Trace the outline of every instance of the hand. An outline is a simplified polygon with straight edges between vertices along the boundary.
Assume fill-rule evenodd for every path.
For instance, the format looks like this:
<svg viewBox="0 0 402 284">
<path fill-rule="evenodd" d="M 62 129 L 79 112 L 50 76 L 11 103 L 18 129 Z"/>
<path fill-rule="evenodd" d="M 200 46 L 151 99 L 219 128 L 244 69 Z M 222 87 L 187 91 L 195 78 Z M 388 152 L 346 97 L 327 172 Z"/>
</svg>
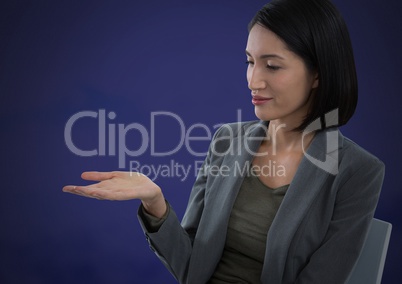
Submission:
<svg viewBox="0 0 402 284">
<path fill-rule="evenodd" d="M 70 185 L 63 187 L 63 191 L 91 198 L 94 198 L 102 200 L 121 200 L 140 199 L 148 212 L 157 217 L 162 217 L 166 211 L 166 204 L 160 187 L 153 182 L 146 176 L 140 173 L 132 172 L 84 172 L 81 176 L 84 180 L 97 181 L 99 182 L 97 183 L 86 186 L 80 186 Z"/>
</svg>

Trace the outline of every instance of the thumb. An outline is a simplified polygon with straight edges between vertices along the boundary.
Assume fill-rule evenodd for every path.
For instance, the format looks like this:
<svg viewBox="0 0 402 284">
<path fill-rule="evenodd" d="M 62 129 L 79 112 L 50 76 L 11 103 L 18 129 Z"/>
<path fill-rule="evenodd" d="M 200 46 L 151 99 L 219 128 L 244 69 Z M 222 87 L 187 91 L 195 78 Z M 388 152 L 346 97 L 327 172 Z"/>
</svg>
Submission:
<svg viewBox="0 0 402 284">
<path fill-rule="evenodd" d="M 113 172 L 101 172 L 92 171 L 88 172 L 84 172 L 81 174 L 81 178 L 85 180 L 96 181 L 101 181 L 110 179 L 114 177 L 114 176 Z"/>
</svg>

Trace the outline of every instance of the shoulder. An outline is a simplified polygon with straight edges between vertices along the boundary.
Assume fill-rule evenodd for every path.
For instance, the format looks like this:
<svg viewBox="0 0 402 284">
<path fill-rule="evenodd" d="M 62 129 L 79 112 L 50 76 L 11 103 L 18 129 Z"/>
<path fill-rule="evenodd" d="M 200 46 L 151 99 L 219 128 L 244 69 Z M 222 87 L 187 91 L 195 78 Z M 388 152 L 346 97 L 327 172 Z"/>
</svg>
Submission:
<svg viewBox="0 0 402 284">
<path fill-rule="evenodd" d="M 348 138 L 344 137 L 337 127 L 317 132 L 311 144 L 305 153 L 306 158 L 321 170 L 336 176 L 338 181 L 347 180 L 356 175 L 356 177 L 365 176 L 369 173 L 374 176 L 383 175 L 384 169 L 384 165 L 381 160 Z"/>
<path fill-rule="evenodd" d="M 346 137 L 342 136 L 343 138 L 343 146 L 340 151 L 340 165 L 343 164 L 355 167 L 360 167 L 369 165 L 370 166 L 380 168 L 385 168 L 384 163 L 377 157 L 350 139 Z"/>
<path fill-rule="evenodd" d="M 336 159 L 340 172 L 342 168 L 350 172 L 369 165 L 375 167 L 383 168 L 384 166 L 383 162 L 377 157 L 350 139 L 344 136 L 339 129 L 335 128 L 327 129 L 317 132 L 307 152 L 309 154 L 319 160 L 324 161 L 330 157 L 334 162 Z"/>
<path fill-rule="evenodd" d="M 338 177 L 341 183 L 344 184 L 353 180 L 359 181 L 360 184 L 366 186 L 374 181 L 379 184 L 381 184 L 383 180 L 385 171 L 385 164 L 377 157 L 350 139 L 343 136 L 343 147 L 340 148 L 339 155 L 339 161 L 338 166 L 339 172 Z"/>
</svg>

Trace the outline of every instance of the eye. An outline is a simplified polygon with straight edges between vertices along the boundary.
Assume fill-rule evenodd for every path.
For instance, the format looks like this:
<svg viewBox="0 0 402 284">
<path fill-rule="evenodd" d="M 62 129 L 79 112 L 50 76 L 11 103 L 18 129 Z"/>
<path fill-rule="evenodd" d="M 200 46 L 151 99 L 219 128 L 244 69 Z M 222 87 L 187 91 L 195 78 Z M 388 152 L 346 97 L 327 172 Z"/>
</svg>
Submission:
<svg viewBox="0 0 402 284">
<path fill-rule="evenodd" d="M 245 65 L 252 65 L 255 63 L 249 60 L 248 59 L 245 63 L 247 64 Z"/>
<path fill-rule="evenodd" d="M 280 69 L 280 67 L 278 66 L 271 65 L 267 65 L 266 67 L 271 70 L 274 71 L 276 71 Z"/>
</svg>

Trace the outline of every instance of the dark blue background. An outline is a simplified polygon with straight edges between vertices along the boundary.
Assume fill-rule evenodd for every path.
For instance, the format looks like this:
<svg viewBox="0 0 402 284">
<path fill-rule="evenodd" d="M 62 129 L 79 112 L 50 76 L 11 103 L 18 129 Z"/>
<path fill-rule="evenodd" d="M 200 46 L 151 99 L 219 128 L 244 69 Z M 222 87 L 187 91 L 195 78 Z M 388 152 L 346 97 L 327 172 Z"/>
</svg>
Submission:
<svg viewBox="0 0 402 284">
<path fill-rule="evenodd" d="M 136 122 L 149 128 L 151 111 L 171 111 L 180 116 L 188 127 L 198 122 L 211 126 L 219 123 L 237 120 L 237 110 L 241 108 L 243 120 L 255 119 L 245 78 L 245 48 L 248 22 L 265 1 L 67 1 L 25 1 L 3 1 L 0 5 L 0 117 L 1 124 L 0 237 L 0 283 L 175 283 L 173 279 L 149 249 L 136 219 L 138 201 L 114 202 L 93 200 L 61 193 L 62 185 L 82 183 L 80 173 L 86 170 L 118 170 L 118 158 L 112 156 L 82 158 L 69 151 L 64 141 L 64 126 L 72 115 L 82 110 L 115 112 L 118 117 L 108 123 L 127 125 Z M 397 283 L 400 278 L 401 248 L 401 206 L 402 198 L 400 177 L 401 149 L 401 103 L 400 94 L 401 72 L 401 4 L 398 0 L 378 1 L 335 0 L 348 24 L 354 47 L 359 79 L 360 97 L 356 115 L 343 130 L 344 134 L 383 160 L 387 168 L 383 189 L 375 217 L 394 223 L 393 231 L 382 283 Z M 177 178 L 161 178 L 157 181 L 181 218 L 194 179 L 193 175 L 183 183 Z M 78 122 L 73 132 L 74 141 L 82 148 L 91 149 L 97 146 L 97 120 L 88 118 Z M 165 119 L 156 128 L 157 149 L 170 149 L 177 143 L 178 127 L 173 120 Z M 148 151 L 136 160 L 144 164 L 166 164 L 171 160 L 188 166 L 199 159 L 182 149 L 175 156 L 153 158 Z M 127 134 L 127 145 L 133 149 L 138 146 L 135 132 Z M 194 142 L 198 149 L 206 150 L 208 142 Z"/>
</svg>

